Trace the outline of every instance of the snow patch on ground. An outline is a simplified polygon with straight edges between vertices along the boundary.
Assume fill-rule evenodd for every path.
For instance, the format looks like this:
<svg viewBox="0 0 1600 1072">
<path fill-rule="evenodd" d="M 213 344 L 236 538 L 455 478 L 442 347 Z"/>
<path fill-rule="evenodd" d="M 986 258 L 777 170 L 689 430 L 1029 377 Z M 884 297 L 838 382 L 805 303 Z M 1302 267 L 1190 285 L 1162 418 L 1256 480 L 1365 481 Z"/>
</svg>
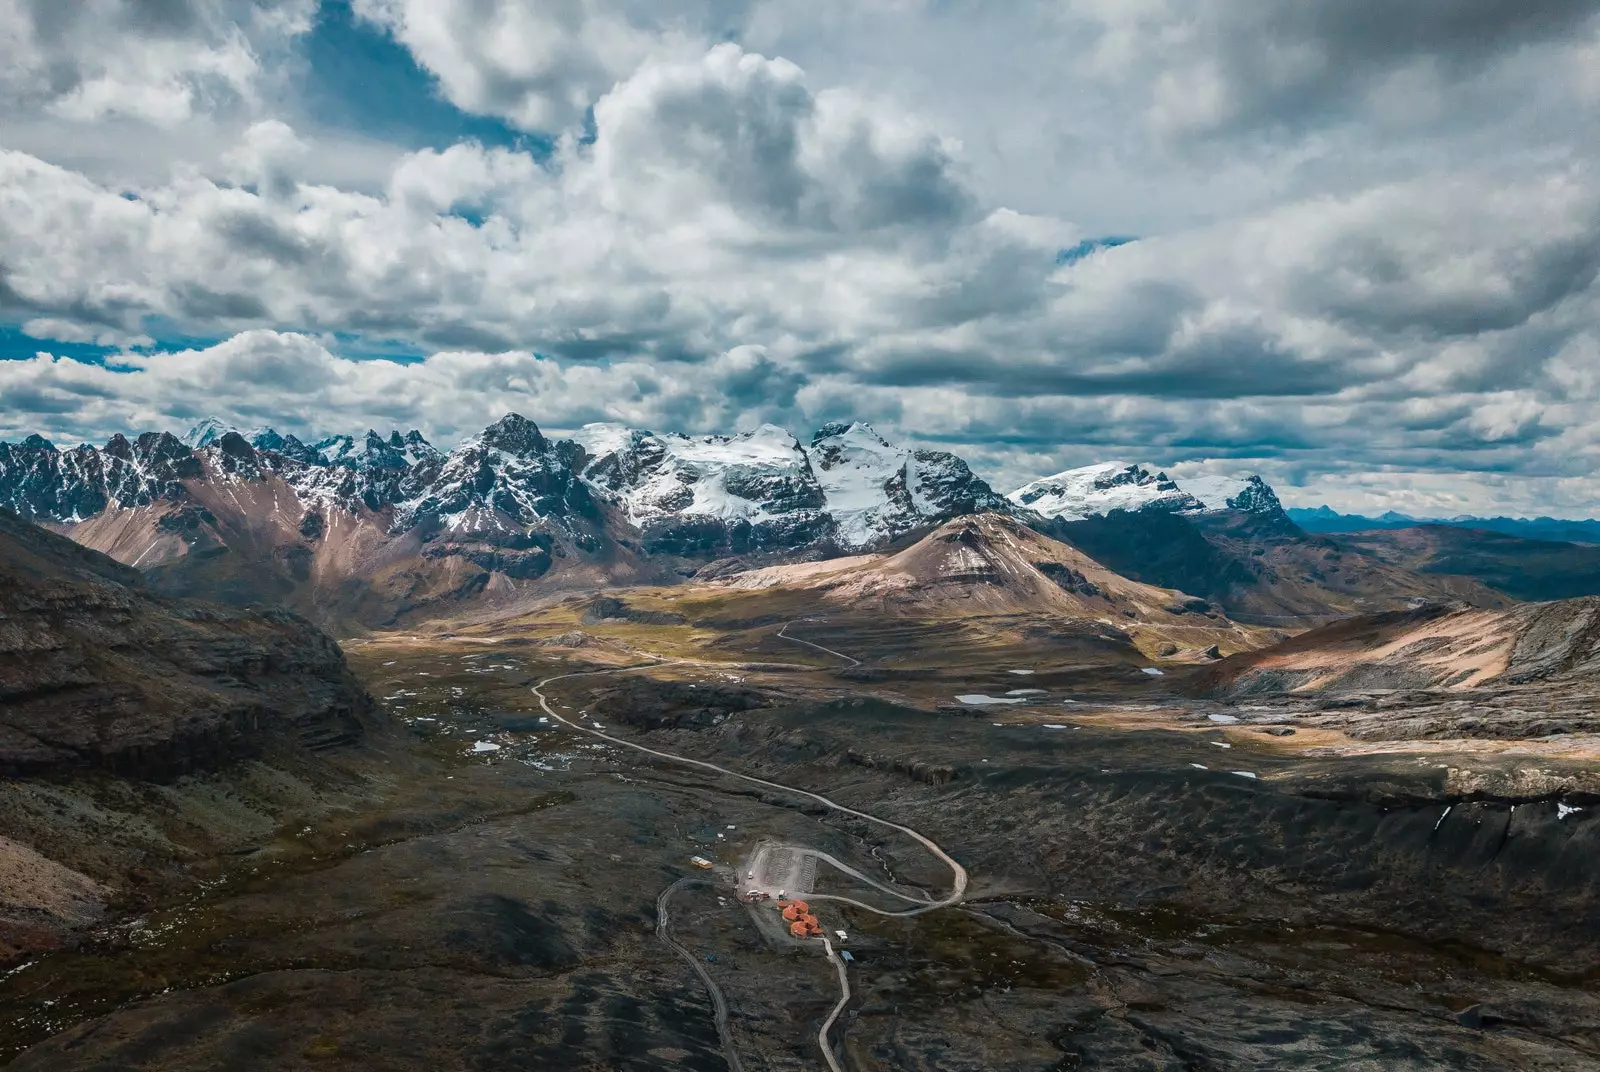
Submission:
<svg viewBox="0 0 1600 1072">
<path fill-rule="evenodd" d="M 955 697 L 960 703 L 970 706 L 1007 705 L 1022 704 L 1027 700 L 1020 698 L 994 697 L 984 694 L 964 694 Z"/>
</svg>

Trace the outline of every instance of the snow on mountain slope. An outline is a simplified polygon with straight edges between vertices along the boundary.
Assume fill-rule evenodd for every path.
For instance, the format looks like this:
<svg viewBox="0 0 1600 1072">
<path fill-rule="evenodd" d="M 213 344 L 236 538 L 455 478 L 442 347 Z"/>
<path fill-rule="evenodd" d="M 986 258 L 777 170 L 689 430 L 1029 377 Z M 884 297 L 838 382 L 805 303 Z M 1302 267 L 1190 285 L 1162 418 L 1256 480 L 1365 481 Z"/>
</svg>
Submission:
<svg viewBox="0 0 1600 1072">
<path fill-rule="evenodd" d="M 181 492 L 181 480 L 200 475 L 200 467 L 191 450 L 169 433 L 144 433 L 131 442 L 119 433 L 100 449 L 84 444 L 63 452 L 37 434 L 16 445 L 0 442 L 0 504 L 28 519 L 72 523 L 97 515 L 110 506 L 135 507 Z"/>
<path fill-rule="evenodd" d="M 386 438 L 371 429 L 358 441 L 355 436 L 343 435 L 327 437 L 308 448 L 322 464 L 364 469 L 404 469 L 414 465 L 439 459 L 443 455 L 414 429 L 403 436 L 395 430 Z M 252 444 L 258 448 L 282 451 L 264 436 Z M 266 429 L 268 436 L 276 436 L 270 429 Z"/>
<path fill-rule="evenodd" d="M 179 440 L 193 451 L 209 446 L 230 432 L 238 434 L 249 440 L 256 433 L 244 431 L 216 417 L 207 417 L 193 426 Z"/>
<path fill-rule="evenodd" d="M 1232 509 L 1255 513 L 1269 513 L 1282 509 L 1274 492 L 1258 475 L 1245 478 L 1206 476 L 1186 478 L 1181 483 L 1144 465 L 1107 462 L 1071 470 L 1024 485 L 1006 496 L 1012 503 L 1050 518 L 1072 521 L 1108 514 L 1113 511 L 1174 513 L 1189 515 L 1221 512 Z"/>
<path fill-rule="evenodd" d="M 594 501 L 574 468 L 578 455 L 574 443 L 549 441 L 531 421 L 512 413 L 444 456 L 429 447 L 399 485 L 392 531 L 403 532 L 434 519 L 445 533 L 476 536 L 525 534 L 528 528 L 553 520 L 564 527 L 566 518 L 595 515 Z"/>
<path fill-rule="evenodd" d="M 807 453 L 820 482 L 827 510 L 836 523 L 838 542 L 847 549 L 860 549 L 887 542 L 926 523 L 968 513 L 1007 508 L 1004 500 L 971 472 L 966 463 L 951 453 L 922 450 L 912 451 L 889 444 L 866 423 L 830 424 L 818 430 Z"/>
<path fill-rule="evenodd" d="M 1004 501 L 952 454 L 894 447 L 865 424 L 832 424 L 820 429 L 807 448 L 787 431 L 770 424 L 735 436 L 692 436 L 633 431 L 614 425 L 587 425 L 576 437 L 594 459 L 584 469 L 585 478 L 621 504 L 630 522 L 641 529 L 648 550 L 684 554 L 820 547 L 853 550 L 880 545 L 920 526 L 979 509 L 1005 509 Z"/>
<path fill-rule="evenodd" d="M 1272 488 L 1258 476 L 1253 475 L 1244 478 L 1207 476 L 1183 478 L 1182 488 L 1200 501 L 1208 513 L 1232 509 L 1252 513 L 1269 513 L 1281 511 L 1281 503 Z"/>
<path fill-rule="evenodd" d="M 1032 482 L 1010 493 L 1007 497 L 1011 502 L 1051 518 L 1076 520 L 1117 510 L 1185 513 L 1201 511 L 1206 506 L 1196 497 L 1183 490 L 1164 473 L 1156 473 L 1141 465 L 1113 461 L 1074 469 Z"/>
<path fill-rule="evenodd" d="M 805 452 L 791 433 L 770 424 L 742 434 L 693 437 L 676 433 L 659 434 L 604 425 L 586 427 L 578 440 L 594 458 L 583 467 L 583 479 L 617 504 L 629 522 L 640 530 L 648 551 L 678 554 L 735 553 L 811 543 L 827 535 L 831 521 L 822 510 L 825 501 Z"/>
</svg>

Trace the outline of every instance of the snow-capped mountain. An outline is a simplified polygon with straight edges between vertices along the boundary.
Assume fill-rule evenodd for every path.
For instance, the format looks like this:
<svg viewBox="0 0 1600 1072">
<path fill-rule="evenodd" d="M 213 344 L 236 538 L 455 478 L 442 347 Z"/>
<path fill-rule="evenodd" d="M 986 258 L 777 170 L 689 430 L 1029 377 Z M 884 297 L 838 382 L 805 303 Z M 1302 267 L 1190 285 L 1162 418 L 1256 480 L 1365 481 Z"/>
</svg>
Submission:
<svg viewBox="0 0 1600 1072">
<path fill-rule="evenodd" d="M 793 435 L 771 424 L 735 436 L 691 436 L 675 433 L 660 434 L 608 425 L 589 425 L 577 437 L 592 458 L 584 468 L 582 477 L 617 505 L 629 523 L 640 530 L 647 551 L 685 555 L 744 552 L 814 542 L 826 536 L 831 525 L 823 510 L 824 500 L 807 456 Z"/>
<path fill-rule="evenodd" d="M 0 502 L 26 517 L 63 524 L 82 523 L 111 507 L 130 508 L 183 499 L 207 480 L 280 481 L 302 510 L 367 516 L 392 535 L 419 530 L 448 537 L 513 541 L 537 526 L 593 537 L 603 527 L 625 543 L 635 531 L 644 552 L 702 556 L 777 550 L 861 551 L 884 545 L 913 530 L 960 515 L 992 510 L 1074 521 L 1119 510 L 1192 516 L 1228 510 L 1267 514 L 1280 510 L 1276 495 L 1259 479 L 1190 478 L 1180 482 L 1146 466 L 1112 462 L 1068 471 L 1029 484 L 1002 498 L 952 453 L 896 447 L 863 423 L 825 425 L 807 443 L 771 424 L 738 434 L 698 436 L 590 424 L 570 441 L 552 441 L 527 419 L 510 415 L 444 455 L 416 431 L 330 436 L 311 445 L 265 426 L 245 433 L 214 417 L 197 423 L 182 440 L 163 432 L 60 451 L 37 435 L 17 445 L 0 444 Z"/>
<path fill-rule="evenodd" d="M 444 456 L 418 437 L 416 444 L 406 441 L 412 462 L 396 458 L 406 473 L 398 486 L 392 532 L 405 532 L 420 525 L 434 524 L 446 534 L 476 536 L 525 534 L 529 528 L 551 519 L 598 518 L 598 511 L 587 486 L 576 473 L 582 450 L 573 441 L 549 441 L 531 421 L 512 413 Z"/>
<path fill-rule="evenodd" d="M 247 432 L 216 417 L 207 417 L 198 422 L 179 438 L 181 442 L 192 450 L 198 450 L 210 446 L 227 434 L 232 433 L 240 435 L 249 442 L 271 430 L 263 428 Z"/>
<path fill-rule="evenodd" d="M 444 454 L 416 431 L 330 436 L 310 444 L 265 426 L 245 433 L 215 418 L 198 423 L 183 440 L 163 431 L 61 450 L 38 436 L 0 447 L 0 504 L 142 569 L 166 571 L 172 591 L 246 601 L 289 598 L 316 614 L 330 603 L 368 623 L 429 604 L 516 592 L 519 584 L 555 571 L 597 580 L 629 577 L 656 584 L 683 568 L 679 560 L 748 555 L 822 557 L 872 551 L 953 518 L 987 512 L 1010 513 L 1026 524 L 1078 520 L 1115 510 L 1195 516 L 1278 511 L 1277 497 L 1260 479 L 1175 481 L 1147 467 L 1112 463 L 1070 471 L 1000 496 L 953 453 L 897 447 L 864 423 L 825 425 L 807 442 L 772 424 L 734 435 L 686 435 L 591 424 L 570 440 L 549 439 L 533 422 L 512 413 Z"/>
<path fill-rule="evenodd" d="M 1258 475 L 1241 478 L 1207 476 L 1186 478 L 1181 484 L 1166 474 L 1143 465 L 1109 462 L 1070 470 L 1027 484 L 1006 496 L 1015 505 L 1051 519 L 1074 521 L 1121 511 L 1198 515 L 1232 510 L 1266 514 L 1282 511 L 1275 492 Z"/>
<path fill-rule="evenodd" d="M 1182 487 L 1202 503 L 1206 512 L 1213 513 L 1230 510 L 1256 514 L 1281 514 L 1283 510 L 1281 502 L 1273 489 L 1258 474 L 1245 477 L 1221 477 L 1209 476 L 1184 478 Z"/>
<path fill-rule="evenodd" d="M 807 447 L 786 430 L 770 424 L 738 435 L 692 437 L 675 433 L 659 434 L 611 425 L 587 425 L 577 437 L 592 459 L 583 470 L 584 478 L 617 503 L 629 522 L 640 530 L 647 551 L 687 555 L 814 547 L 860 550 L 886 543 L 912 529 L 980 509 L 1005 509 L 1004 501 L 952 454 L 892 447 L 866 424 L 824 426 Z"/>
<path fill-rule="evenodd" d="M 102 449 L 83 444 L 63 452 L 41 436 L 29 436 L 19 444 L 0 443 L 0 504 L 27 518 L 73 523 L 95 516 L 111 506 L 138 507 L 181 493 L 182 480 L 200 476 L 201 470 L 191 450 L 169 433 L 144 433 L 131 442 L 120 434 L 113 436 Z"/>
<path fill-rule="evenodd" d="M 865 423 L 831 423 L 818 430 L 807 452 L 822 489 L 827 509 L 836 524 L 841 545 L 852 549 L 881 545 L 928 523 L 988 510 L 1007 511 L 1007 501 L 972 473 L 965 461 L 949 452 L 904 449 L 890 444 Z"/>
</svg>

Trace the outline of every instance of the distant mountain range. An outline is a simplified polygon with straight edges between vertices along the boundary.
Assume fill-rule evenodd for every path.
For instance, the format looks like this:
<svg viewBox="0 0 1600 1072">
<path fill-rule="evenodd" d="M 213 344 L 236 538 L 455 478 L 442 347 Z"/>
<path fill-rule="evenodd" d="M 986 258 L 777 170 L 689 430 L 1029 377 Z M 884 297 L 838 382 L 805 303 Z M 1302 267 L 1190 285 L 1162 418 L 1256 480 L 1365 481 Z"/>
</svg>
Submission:
<svg viewBox="0 0 1600 1072">
<path fill-rule="evenodd" d="M 1313 509 L 1289 508 L 1286 514 L 1307 532 L 1346 533 L 1440 525 L 1482 530 L 1539 540 L 1600 544 L 1600 520 L 1570 520 L 1547 517 L 1529 518 L 1458 516 L 1446 519 L 1421 518 L 1390 511 L 1374 517 L 1339 513 L 1324 505 Z"/>
<path fill-rule="evenodd" d="M 864 424 L 825 426 L 806 443 L 771 425 L 736 435 L 689 436 L 594 424 L 572 439 L 550 440 L 532 422 L 512 413 L 448 452 L 437 451 L 419 432 L 334 436 L 311 444 L 264 427 L 244 433 L 217 420 L 203 421 L 182 438 L 160 431 L 61 450 L 40 436 L 0 446 L 0 505 L 151 574 L 153 583 L 169 593 L 242 602 L 283 600 L 324 620 L 385 625 L 407 615 L 553 589 L 678 580 L 712 559 L 734 556 L 830 556 L 874 548 L 952 517 L 1011 507 L 952 453 L 894 447 Z"/>
<path fill-rule="evenodd" d="M 1275 516 L 1283 509 L 1275 493 L 1259 476 L 1186 478 L 1181 485 L 1163 472 L 1156 472 L 1143 465 L 1115 461 L 1073 469 L 1029 483 L 1006 496 L 1014 504 L 1052 519 L 1079 521 L 1117 511 L 1190 515 L 1216 514 L 1232 510 Z"/>
<path fill-rule="evenodd" d="M 1504 598 L 1472 579 L 1418 572 L 1299 527 L 1260 477 L 1176 479 L 1145 465 L 1112 462 L 1069 470 L 1000 495 L 953 453 L 894 446 L 866 424 L 828 424 L 804 441 L 772 424 L 733 435 L 692 435 L 592 424 L 568 439 L 550 439 L 531 421 L 511 413 L 449 451 L 436 450 L 418 431 L 332 436 L 308 443 L 265 427 L 243 431 L 211 418 L 180 437 L 157 431 L 61 450 L 39 436 L 0 446 L 0 505 L 145 572 L 152 586 L 167 594 L 240 603 L 282 602 L 336 629 L 359 629 L 622 585 L 679 583 L 690 577 L 891 549 L 958 517 L 993 513 L 1067 543 L 1132 581 L 1184 593 L 1238 620 L 1286 627 L 1443 598 L 1496 606 Z"/>
</svg>

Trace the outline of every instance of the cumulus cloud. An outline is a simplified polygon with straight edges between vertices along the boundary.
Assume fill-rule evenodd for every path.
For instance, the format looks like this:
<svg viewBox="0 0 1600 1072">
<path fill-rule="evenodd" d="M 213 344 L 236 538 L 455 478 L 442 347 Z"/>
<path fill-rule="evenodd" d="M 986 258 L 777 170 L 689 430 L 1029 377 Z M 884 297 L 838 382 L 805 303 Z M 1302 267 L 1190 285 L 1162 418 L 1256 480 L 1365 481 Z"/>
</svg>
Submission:
<svg viewBox="0 0 1600 1072">
<path fill-rule="evenodd" d="M 1480 465 L 1495 452 L 1544 468 L 1558 463 L 1549 442 L 1589 458 L 1570 438 L 1576 400 L 1595 391 L 1600 255 L 1600 187 L 1582 168 L 1547 170 L 1510 184 L 1478 178 L 1422 179 L 1294 202 L 1252 216 L 1060 258 L 1085 236 L 1065 221 L 985 207 L 962 169 L 959 149 L 911 117 L 838 90 L 815 92 L 795 65 L 722 45 L 691 61 L 651 61 L 595 104 L 593 140 L 565 139 L 551 159 L 467 143 L 405 155 L 374 194 L 295 182 L 300 140 L 281 122 L 253 126 L 220 177 L 194 173 L 128 195 L 21 153 L 0 154 L 0 215 L 13 222 L 0 245 L 6 313 L 62 338 L 135 338 L 160 322 L 200 337 L 236 336 L 210 349 L 124 358 L 116 368 L 87 372 L 73 363 L 34 360 L 6 396 L 62 415 L 85 384 L 78 435 L 113 427 L 109 414 L 145 386 L 146 414 L 164 398 L 174 421 L 210 399 L 282 424 L 282 414 L 360 414 L 456 434 L 503 407 L 561 426 L 599 418 L 705 431 L 769 418 L 798 427 L 836 416 L 872 417 L 913 437 L 979 446 L 1003 483 L 1043 456 L 1069 463 L 1112 453 L 1152 459 L 1288 457 L 1300 452 L 1405 455 L 1420 465 Z M 418 366 L 337 358 L 307 330 L 394 340 L 434 355 Z"/>
<path fill-rule="evenodd" d="M 683 43 L 648 32 L 631 20 L 622 6 L 605 0 L 552 0 L 535 4 L 519 0 L 353 0 L 356 14 L 391 33 L 437 81 L 444 96 L 463 110 L 499 116 L 529 131 L 560 131 L 580 122 L 589 106 L 652 54 L 682 51 Z"/>
<path fill-rule="evenodd" d="M 1206 134 L 1251 127 L 1300 126 L 1309 118 L 1353 108 L 1370 108 L 1399 117 L 1432 113 L 1426 98 L 1440 98 L 1526 48 L 1549 45 L 1564 53 L 1593 28 L 1597 8 L 1591 0 L 1417 0 L 1400 4 L 1377 0 L 1311 0 L 1290 4 L 1263 4 L 1247 0 L 1067 0 L 1068 11 L 1101 30 L 1095 59 L 1101 73 L 1142 85 L 1147 95 L 1148 116 L 1158 129 L 1175 134 Z"/>
<path fill-rule="evenodd" d="M 813 96 L 792 66 L 723 46 L 690 63 L 649 66 L 597 105 L 594 143 L 570 141 L 544 166 L 523 153 L 468 144 L 408 155 L 379 196 L 316 185 L 289 188 L 281 163 L 299 150 L 291 132 L 276 122 L 254 126 L 230 165 L 232 181 L 192 174 L 127 195 L 22 153 L 0 154 L 0 204 L 19 222 L 0 242 L 6 303 L 16 316 L 133 332 L 157 316 L 204 336 L 257 325 L 364 331 L 433 346 L 532 346 L 544 351 L 595 357 L 638 351 L 692 359 L 753 341 L 779 348 L 811 346 L 833 333 L 832 303 L 851 304 L 845 288 L 870 283 L 875 292 L 919 285 L 914 261 L 934 255 L 974 214 L 948 146 L 904 118 L 873 113 L 839 92 Z M 658 129 L 669 120 L 682 135 L 668 152 Z"/>
<path fill-rule="evenodd" d="M 182 425 L 209 412 L 304 433 L 412 424 L 448 443 L 513 408 L 557 430 L 600 419 L 692 432 L 863 417 L 908 440 L 959 449 L 1000 486 L 1109 456 L 1221 471 L 1260 469 L 1292 500 L 1366 494 L 1394 473 L 1396 492 L 1454 504 L 1479 469 L 1521 476 L 1482 494 L 1571 501 L 1600 457 L 1592 420 L 1600 394 L 1600 181 L 1560 110 L 1594 102 L 1592 3 L 1429 0 L 1410 9 L 1318 1 L 1277 12 L 1233 0 L 1025 3 L 1009 8 L 916 0 L 873 6 L 770 0 L 561 0 L 356 0 L 356 13 L 406 47 L 456 106 L 560 137 L 541 155 L 465 141 L 419 152 L 391 146 L 359 184 L 328 177 L 318 133 L 248 108 L 234 117 L 237 143 L 157 177 L 87 176 L 43 152 L 0 151 L 0 313 L 47 353 L 0 363 L 0 434 L 96 439 L 116 430 Z M 315 13 L 315 0 L 97 0 L 74 6 L 3 0 L 26 34 L 0 92 L 41 115 L 177 123 L 247 103 Z M 1429 108 L 1520 83 L 1532 61 L 1549 70 L 1512 123 L 1463 106 L 1420 142 L 1394 132 L 1421 128 Z M 1266 166 L 1196 167 L 1194 135 L 1234 149 L 1286 128 L 1302 143 Z M 102 365 L 50 356 L 51 341 L 133 347 Z M 1034 212 L 1005 207 L 1009 175 L 1026 173 Z M 192 349 L 149 348 L 151 335 L 222 340 Z M 391 349 L 428 356 L 413 362 L 354 358 Z M 803 55 L 833 75 L 821 78 L 779 54 Z M 774 41 L 771 54 L 716 40 Z M 1024 118 L 1015 101 L 1037 93 L 1041 107 Z M 1140 235 L 1114 248 L 1094 237 Z M 1437 168 L 1415 161 L 1443 146 Z"/>
<path fill-rule="evenodd" d="M 81 122 L 121 116 L 172 127 L 227 102 L 251 100 L 263 75 L 263 58 L 281 51 L 292 38 L 308 30 L 318 0 L 0 0 L 0 22 L 8 31 L 0 38 L 0 96 L 13 111 L 41 110 L 59 119 Z"/>
<path fill-rule="evenodd" d="M 417 362 L 349 358 L 332 353 L 325 341 L 308 335 L 256 329 L 203 349 L 121 353 L 101 364 L 41 354 L 29 359 L 0 362 L 0 438 L 20 438 L 41 427 L 60 441 L 99 441 L 120 430 L 183 429 L 200 417 L 216 414 L 248 426 L 265 424 L 304 436 L 378 428 L 422 428 L 446 445 L 475 432 L 509 411 L 518 411 L 553 429 L 574 429 L 594 420 L 620 421 L 642 427 L 747 427 L 790 414 L 794 392 L 803 380 L 798 371 L 749 346 L 715 356 L 701 366 L 665 366 L 638 359 L 599 366 L 568 363 L 526 352 L 444 351 Z"/>
</svg>

